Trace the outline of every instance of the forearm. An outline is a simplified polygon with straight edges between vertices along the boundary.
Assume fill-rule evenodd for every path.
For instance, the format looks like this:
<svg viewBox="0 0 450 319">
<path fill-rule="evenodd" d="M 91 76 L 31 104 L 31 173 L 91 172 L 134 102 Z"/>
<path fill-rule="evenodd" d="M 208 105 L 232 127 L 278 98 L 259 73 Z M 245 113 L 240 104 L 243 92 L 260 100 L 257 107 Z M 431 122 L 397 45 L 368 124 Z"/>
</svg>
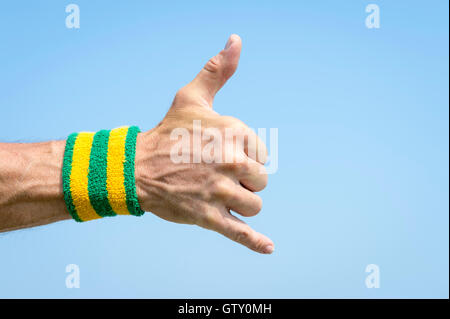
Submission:
<svg viewBox="0 0 450 319">
<path fill-rule="evenodd" d="M 70 218 L 64 202 L 62 187 L 61 169 L 63 160 L 65 141 L 54 141 L 39 143 L 0 143 L 0 232 L 41 225 Z"/>
</svg>

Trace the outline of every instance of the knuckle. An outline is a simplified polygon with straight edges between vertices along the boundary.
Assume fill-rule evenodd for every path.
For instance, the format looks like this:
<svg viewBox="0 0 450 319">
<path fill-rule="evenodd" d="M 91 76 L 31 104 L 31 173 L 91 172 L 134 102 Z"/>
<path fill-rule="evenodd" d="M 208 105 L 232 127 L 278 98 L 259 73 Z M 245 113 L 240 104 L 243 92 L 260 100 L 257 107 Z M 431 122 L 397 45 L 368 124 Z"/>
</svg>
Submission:
<svg viewBox="0 0 450 319">
<path fill-rule="evenodd" d="M 259 251 L 259 252 L 263 251 L 265 247 L 265 243 L 264 240 L 260 239 L 257 239 L 253 244 L 253 248 L 255 251 Z"/>
<path fill-rule="evenodd" d="M 230 196 L 231 190 L 230 192 L 230 188 L 224 180 L 220 179 L 213 181 L 210 187 L 212 193 L 217 196 L 222 198 Z"/>
<path fill-rule="evenodd" d="M 268 183 L 268 176 L 267 171 L 265 167 L 266 166 L 261 165 L 259 168 L 258 173 L 260 176 L 261 186 L 261 190 L 265 188 L 267 188 L 266 187 Z"/>
<path fill-rule="evenodd" d="M 213 57 L 205 64 L 204 69 L 209 72 L 215 74 L 219 73 L 220 69 L 221 69 L 220 62 L 219 58 L 216 56 L 214 57 Z"/>
<path fill-rule="evenodd" d="M 235 130 L 243 130 L 247 129 L 247 125 L 242 121 L 234 117 L 230 116 L 222 116 L 222 120 L 223 118 L 225 125 L 226 123 L 226 127 L 232 128 Z"/>
<path fill-rule="evenodd" d="M 248 207 L 249 207 L 246 215 L 243 215 L 249 217 L 257 215 L 262 209 L 263 203 L 262 204 L 262 200 L 259 196 L 255 195 L 253 199 L 248 203 Z"/>
<path fill-rule="evenodd" d="M 266 188 L 268 183 L 268 181 L 267 177 L 266 177 L 261 184 L 260 191 Z"/>
<path fill-rule="evenodd" d="M 241 174 L 245 174 L 249 172 L 250 170 L 250 166 L 248 162 L 244 159 L 243 161 L 241 157 L 236 157 L 234 162 L 232 165 L 233 168 L 235 172 L 237 172 Z"/>
<path fill-rule="evenodd" d="M 206 210 L 201 216 L 199 220 L 199 224 L 200 226 L 211 230 L 216 223 L 217 219 L 216 215 L 213 211 L 209 210 Z"/>
<path fill-rule="evenodd" d="M 257 196 L 257 199 L 255 203 L 255 214 L 258 214 L 262 209 L 263 203 L 261 197 Z"/>
<path fill-rule="evenodd" d="M 235 120 L 238 120 L 231 116 L 223 115 L 221 116 L 222 122 L 226 125 L 223 125 L 227 127 L 231 126 L 232 122 L 233 124 Z"/>
<path fill-rule="evenodd" d="M 179 89 L 176 94 L 177 97 L 182 97 L 186 95 L 187 95 L 187 93 L 188 89 L 185 87 L 183 87 Z"/>
<path fill-rule="evenodd" d="M 258 164 L 258 174 L 266 178 L 267 180 L 268 176 L 267 169 L 264 165 L 260 164 L 259 166 Z"/>
<path fill-rule="evenodd" d="M 242 229 L 244 230 L 239 230 L 235 235 L 235 241 L 241 243 L 247 243 L 248 239 L 250 236 L 250 232 L 248 230 Z"/>
<path fill-rule="evenodd" d="M 247 161 L 246 162 L 244 157 L 244 159 L 234 156 L 234 158 L 229 162 L 225 161 L 222 165 L 226 171 L 230 172 L 231 174 L 240 176 L 243 175 L 247 175 L 249 174 L 251 170 L 250 166 Z"/>
<path fill-rule="evenodd" d="M 259 144 L 258 142 L 258 147 L 257 160 L 260 162 L 265 164 L 267 162 L 268 156 L 268 150 L 266 145 L 258 138 Z"/>
<path fill-rule="evenodd" d="M 201 199 L 205 202 L 210 202 L 212 198 L 211 193 L 209 189 L 204 189 L 202 190 L 201 190 L 199 194 Z"/>
<path fill-rule="evenodd" d="M 184 101 L 188 99 L 190 94 L 189 92 L 189 88 L 185 86 L 178 90 L 175 96 L 175 101 L 180 101 L 178 102 Z"/>
</svg>

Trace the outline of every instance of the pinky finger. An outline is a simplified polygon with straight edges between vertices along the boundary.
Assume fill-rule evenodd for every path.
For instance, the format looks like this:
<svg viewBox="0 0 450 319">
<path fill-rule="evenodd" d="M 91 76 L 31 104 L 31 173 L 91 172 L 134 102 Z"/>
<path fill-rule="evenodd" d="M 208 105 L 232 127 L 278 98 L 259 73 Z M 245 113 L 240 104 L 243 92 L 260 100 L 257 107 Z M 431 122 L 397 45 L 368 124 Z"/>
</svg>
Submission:
<svg viewBox="0 0 450 319">
<path fill-rule="evenodd" d="M 265 254 L 271 254 L 274 250 L 274 244 L 269 238 L 262 234 L 257 232 L 244 222 L 230 213 L 225 211 L 223 218 L 217 223 L 217 227 L 215 230 L 220 233 L 232 240 L 241 244 L 257 252 Z"/>
</svg>

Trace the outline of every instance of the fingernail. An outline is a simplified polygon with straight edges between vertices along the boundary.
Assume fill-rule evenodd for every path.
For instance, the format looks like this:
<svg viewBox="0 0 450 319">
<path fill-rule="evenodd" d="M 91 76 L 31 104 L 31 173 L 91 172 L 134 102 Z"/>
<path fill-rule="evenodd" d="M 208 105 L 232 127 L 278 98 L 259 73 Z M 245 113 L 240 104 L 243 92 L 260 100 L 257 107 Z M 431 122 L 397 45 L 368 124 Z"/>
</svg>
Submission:
<svg viewBox="0 0 450 319">
<path fill-rule="evenodd" d="M 264 248 L 263 252 L 267 254 L 271 254 L 274 250 L 274 246 L 272 245 L 268 245 Z"/>
<path fill-rule="evenodd" d="M 225 49 L 226 50 L 230 47 L 233 41 L 232 42 L 232 37 L 230 36 L 226 44 Z"/>
</svg>

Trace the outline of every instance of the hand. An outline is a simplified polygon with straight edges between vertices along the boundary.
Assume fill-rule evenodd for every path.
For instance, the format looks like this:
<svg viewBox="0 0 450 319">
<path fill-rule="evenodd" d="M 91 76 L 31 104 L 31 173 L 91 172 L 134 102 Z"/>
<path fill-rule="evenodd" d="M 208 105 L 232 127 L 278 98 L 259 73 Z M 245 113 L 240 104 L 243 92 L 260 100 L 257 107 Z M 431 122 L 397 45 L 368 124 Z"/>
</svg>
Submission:
<svg viewBox="0 0 450 319">
<path fill-rule="evenodd" d="M 138 196 L 141 206 L 145 211 L 149 211 L 162 218 L 173 222 L 198 225 L 217 232 L 260 253 L 271 253 L 274 248 L 273 242 L 265 236 L 255 231 L 242 221 L 231 214 L 232 210 L 244 216 L 253 216 L 262 209 L 262 199 L 254 193 L 263 189 L 267 183 L 267 175 L 263 165 L 267 156 L 267 150 L 255 133 L 239 120 L 226 116 L 221 116 L 212 109 L 214 96 L 236 70 L 241 52 L 241 39 L 236 35 L 231 35 L 224 50 L 214 57 L 210 59 L 193 81 L 178 91 L 171 107 L 164 119 L 154 129 L 138 135 L 136 154 L 136 184 Z M 193 160 L 196 156 L 194 145 L 194 121 L 201 121 L 201 135 L 206 134 L 213 129 L 222 139 L 219 157 L 223 160 L 210 163 Z M 179 141 L 171 138 L 172 131 L 180 128 L 189 133 L 187 162 L 176 163 L 173 159 L 174 147 Z M 235 140 L 224 138 L 227 128 L 232 129 L 235 136 L 242 137 Z M 201 151 L 209 141 L 201 139 Z"/>
</svg>

